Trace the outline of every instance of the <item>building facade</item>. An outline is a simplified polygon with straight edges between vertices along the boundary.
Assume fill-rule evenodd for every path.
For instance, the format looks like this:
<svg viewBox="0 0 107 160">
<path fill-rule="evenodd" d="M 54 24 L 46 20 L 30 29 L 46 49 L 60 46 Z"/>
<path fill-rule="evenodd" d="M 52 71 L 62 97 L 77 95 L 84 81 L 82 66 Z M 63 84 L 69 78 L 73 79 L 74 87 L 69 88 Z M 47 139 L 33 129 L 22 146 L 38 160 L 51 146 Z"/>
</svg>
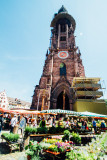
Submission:
<svg viewBox="0 0 107 160">
<path fill-rule="evenodd" d="M 67 11 L 63 5 L 59 10 L 54 16 L 51 23 L 51 41 L 50 45 L 49 50 L 47 50 L 45 63 L 43 68 L 43 72 L 39 82 L 39 85 L 36 85 L 33 96 L 32 102 L 31 109 L 39 110 L 48 109 L 60 109 L 67 110 L 84 111 L 88 110 L 87 111 L 99 113 L 107 113 L 107 111 L 104 100 L 99 100 L 100 97 L 103 96 L 103 92 L 101 90 L 100 78 L 88 78 L 85 76 L 85 72 L 84 67 L 82 63 L 81 54 L 79 49 L 80 48 L 76 46 L 74 33 L 75 31 L 76 23 L 74 19 Z"/>
<path fill-rule="evenodd" d="M 31 103 L 29 102 L 24 101 L 17 98 L 6 97 L 8 98 L 9 107 L 7 108 L 12 109 L 30 109 L 31 105 Z"/>
<path fill-rule="evenodd" d="M 0 92 L 0 108 L 7 109 L 17 109 L 15 108 L 24 109 L 30 109 L 31 105 L 31 103 L 21 100 L 17 98 L 15 98 L 7 97 L 6 93 L 7 92 L 4 91 Z"/>
<path fill-rule="evenodd" d="M 8 109 L 9 104 L 8 101 L 7 96 L 5 91 L 1 91 L 3 92 L 0 92 L 0 108 L 7 109 Z"/>
</svg>

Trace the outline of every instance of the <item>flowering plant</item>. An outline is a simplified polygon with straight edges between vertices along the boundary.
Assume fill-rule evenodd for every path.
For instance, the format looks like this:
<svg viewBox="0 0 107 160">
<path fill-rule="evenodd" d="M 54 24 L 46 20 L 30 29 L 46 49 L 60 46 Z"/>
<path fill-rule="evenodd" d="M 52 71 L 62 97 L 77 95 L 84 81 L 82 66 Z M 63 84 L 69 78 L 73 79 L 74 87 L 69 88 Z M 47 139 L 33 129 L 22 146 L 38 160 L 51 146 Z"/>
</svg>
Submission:
<svg viewBox="0 0 107 160">
<path fill-rule="evenodd" d="M 70 144 L 68 143 L 60 142 L 56 142 L 55 144 L 57 147 L 59 152 L 64 152 L 71 148 Z"/>
<path fill-rule="evenodd" d="M 30 144 L 25 147 L 26 152 L 24 152 L 28 155 L 31 155 L 33 157 L 35 155 L 39 155 L 41 148 L 40 144 L 36 141 L 32 142 L 34 141 L 30 141 L 29 143 Z"/>
<path fill-rule="evenodd" d="M 54 152 L 58 152 L 58 147 L 54 144 L 52 145 L 50 145 L 48 149 L 49 150 Z"/>
<path fill-rule="evenodd" d="M 44 142 L 48 143 L 53 144 L 59 141 L 61 142 L 63 140 L 53 139 L 46 138 L 42 140 L 44 141 L 42 142 Z"/>
<path fill-rule="evenodd" d="M 49 143 L 43 142 L 38 143 L 40 144 L 40 145 L 43 150 L 48 150 L 48 148 L 49 148 L 51 144 Z"/>
<path fill-rule="evenodd" d="M 70 145 L 69 143 L 59 142 L 54 143 L 56 144 L 51 144 L 48 148 L 47 146 L 47 150 L 55 152 L 61 152 L 59 153 L 65 152 L 72 147 Z M 44 148 L 45 147 L 46 149 L 46 146 L 42 147 Z M 49 144 L 49 143 L 48 142 L 48 144 Z M 46 145 L 46 144 L 45 143 L 45 145 Z"/>
</svg>

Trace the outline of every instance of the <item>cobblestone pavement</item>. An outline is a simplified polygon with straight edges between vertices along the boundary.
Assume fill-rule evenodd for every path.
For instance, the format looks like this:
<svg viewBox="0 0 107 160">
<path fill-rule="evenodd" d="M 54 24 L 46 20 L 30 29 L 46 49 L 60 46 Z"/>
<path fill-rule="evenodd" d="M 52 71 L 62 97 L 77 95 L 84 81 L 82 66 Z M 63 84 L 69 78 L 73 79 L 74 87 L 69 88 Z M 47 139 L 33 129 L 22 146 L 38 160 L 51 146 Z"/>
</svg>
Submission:
<svg viewBox="0 0 107 160">
<path fill-rule="evenodd" d="M 14 152 L 16 153 L 5 154 L 1 155 L 0 153 L 0 160 L 27 160 L 25 153 L 26 152 Z"/>
<path fill-rule="evenodd" d="M 20 152 L 17 150 L 12 151 L 12 153 L 10 153 L 10 147 L 9 149 L 8 144 L 7 146 L 5 141 L 2 142 L 1 137 L 0 135 L 0 160 L 27 160 L 24 150 L 23 152 Z M 2 131 L 3 134 L 4 132 L 7 133 L 10 131 Z"/>
</svg>

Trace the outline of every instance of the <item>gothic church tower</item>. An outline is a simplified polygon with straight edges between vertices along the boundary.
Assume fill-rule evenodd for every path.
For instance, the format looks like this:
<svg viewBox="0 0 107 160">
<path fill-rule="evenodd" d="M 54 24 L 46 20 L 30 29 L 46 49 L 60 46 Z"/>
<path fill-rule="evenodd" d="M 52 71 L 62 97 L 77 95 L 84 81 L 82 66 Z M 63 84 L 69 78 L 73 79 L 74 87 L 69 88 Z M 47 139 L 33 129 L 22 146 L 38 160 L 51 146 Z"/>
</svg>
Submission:
<svg viewBox="0 0 107 160">
<path fill-rule="evenodd" d="M 74 32 L 75 32 L 76 23 L 73 17 L 69 14 L 68 13 L 64 6 L 62 6 L 60 10 L 59 10 L 57 14 L 55 14 L 50 26 L 52 27 L 52 31 L 51 29 L 52 35 L 51 40 L 51 44 L 48 51 L 47 50 L 45 64 L 43 68 L 43 72 L 39 82 L 39 85 L 36 85 L 33 96 L 31 109 L 41 110 L 46 109 L 60 109 L 73 110 L 73 104 L 75 101 L 73 97 L 73 95 L 72 82 L 74 77 L 85 77 L 85 73 L 83 63 L 82 65 L 81 55 L 80 51 L 78 47 L 76 47 L 75 40 Z"/>
</svg>

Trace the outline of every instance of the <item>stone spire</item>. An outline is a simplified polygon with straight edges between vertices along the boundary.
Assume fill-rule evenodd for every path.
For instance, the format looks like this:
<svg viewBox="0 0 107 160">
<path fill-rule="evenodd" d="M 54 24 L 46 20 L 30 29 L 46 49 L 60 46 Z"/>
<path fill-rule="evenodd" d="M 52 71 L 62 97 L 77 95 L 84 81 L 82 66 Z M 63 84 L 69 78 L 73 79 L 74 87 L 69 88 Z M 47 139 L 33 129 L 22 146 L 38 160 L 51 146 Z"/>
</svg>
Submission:
<svg viewBox="0 0 107 160">
<path fill-rule="evenodd" d="M 64 13 L 68 13 L 68 12 L 64 6 L 62 5 L 63 6 L 59 9 L 58 14 L 64 12 Z"/>
</svg>

